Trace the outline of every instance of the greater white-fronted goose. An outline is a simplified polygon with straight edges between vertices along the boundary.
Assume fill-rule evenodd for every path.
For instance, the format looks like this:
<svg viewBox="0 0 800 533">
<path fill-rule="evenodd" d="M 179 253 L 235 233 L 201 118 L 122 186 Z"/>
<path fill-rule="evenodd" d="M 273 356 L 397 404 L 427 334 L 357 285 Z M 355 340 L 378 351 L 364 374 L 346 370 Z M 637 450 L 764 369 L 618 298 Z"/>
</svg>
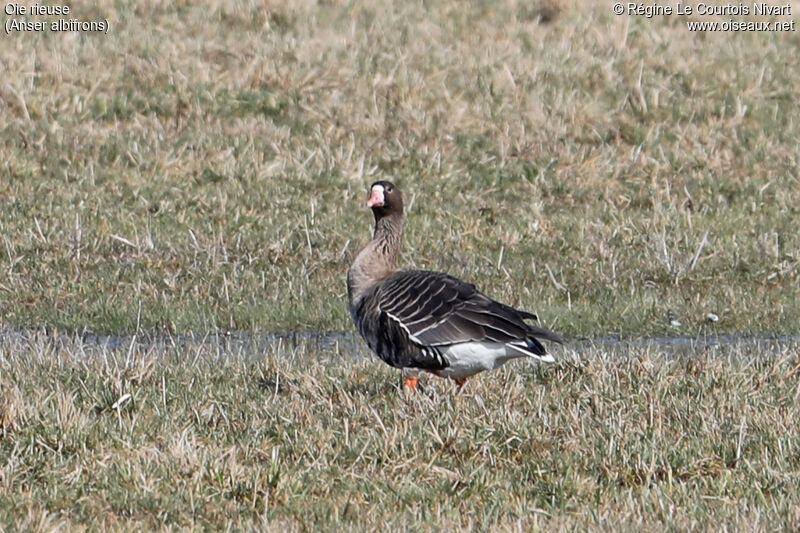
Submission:
<svg viewBox="0 0 800 533">
<path fill-rule="evenodd" d="M 388 364 L 403 370 L 406 386 L 415 390 L 421 370 L 453 379 L 461 388 L 467 378 L 482 371 L 496 368 L 514 358 L 531 357 L 546 362 L 555 362 L 540 341 L 544 339 L 561 343 L 565 340 L 551 331 L 528 324 L 524 320 L 537 320 L 535 315 L 494 301 L 476 290 L 475 286 L 440 272 L 397 269 L 404 219 L 402 194 L 395 185 L 387 181 L 379 181 L 372 184 L 367 205 L 372 209 L 375 219 L 374 239 L 359 253 L 349 270 L 347 280 L 350 312 L 358 330 L 372 351 Z"/>
</svg>

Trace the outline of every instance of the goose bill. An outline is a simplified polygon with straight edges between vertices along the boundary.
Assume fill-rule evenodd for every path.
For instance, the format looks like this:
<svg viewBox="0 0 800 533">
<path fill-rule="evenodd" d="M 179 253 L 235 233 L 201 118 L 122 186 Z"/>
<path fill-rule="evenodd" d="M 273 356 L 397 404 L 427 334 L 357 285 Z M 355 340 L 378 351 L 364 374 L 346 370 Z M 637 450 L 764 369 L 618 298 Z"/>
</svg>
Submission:
<svg viewBox="0 0 800 533">
<path fill-rule="evenodd" d="M 384 197 L 384 187 L 380 185 L 375 185 L 371 191 L 371 195 L 367 203 L 367 207 L 378 207 L 383 206 L 385 202 Z"/>
</svg>

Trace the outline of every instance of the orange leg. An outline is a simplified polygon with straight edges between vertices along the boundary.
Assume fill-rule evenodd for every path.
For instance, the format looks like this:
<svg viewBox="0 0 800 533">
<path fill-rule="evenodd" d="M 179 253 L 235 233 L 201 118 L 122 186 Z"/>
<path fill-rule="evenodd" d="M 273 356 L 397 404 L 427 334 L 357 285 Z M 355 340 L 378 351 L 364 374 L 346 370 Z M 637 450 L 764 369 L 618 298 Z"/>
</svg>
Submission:
<svg viewBox="0 0 800 533">
<path fill-rule="evenodd" d="M 458 387 L 458 390 L 461 391 L 467 380 L 467 379 L 465 376 L 464 378 L 460 378 L 454 379 L 454 380 Z"/>
<path fill-rule="evenodd" d="M 411 389 L 412 390 L 416 390 L 418 385 L 418 378 L 414 377 L 410 377 L 405 379 L 405 386 Z"/>
</svg>

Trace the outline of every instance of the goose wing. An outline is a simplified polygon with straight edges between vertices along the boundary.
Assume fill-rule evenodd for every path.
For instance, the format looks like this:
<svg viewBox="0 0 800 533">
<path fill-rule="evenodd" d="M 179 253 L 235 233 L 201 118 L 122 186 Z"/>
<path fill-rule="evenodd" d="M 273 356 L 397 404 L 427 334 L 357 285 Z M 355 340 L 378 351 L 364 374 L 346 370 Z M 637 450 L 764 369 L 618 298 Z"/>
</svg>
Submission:
<svg viewBox="0 0 800 533">
<path fill-rule="evenodd" d="M 423 346 L 436 347 L 472 341 L 482 341 L 503 343 L 524 342 L 535 354 L 544 355 L 546 351 L 537 338 L 563 342 L 561 337 L 550 331 L 525 323 L 526 319 L 537 319 L 534 315 L 497 302 L 480 293 L 475 286 L 443 273 L 427 271 L 400 271 L 382 283 L 377 294 L 380 310 L 405 331 L 413 342 Z"/>
</svg>

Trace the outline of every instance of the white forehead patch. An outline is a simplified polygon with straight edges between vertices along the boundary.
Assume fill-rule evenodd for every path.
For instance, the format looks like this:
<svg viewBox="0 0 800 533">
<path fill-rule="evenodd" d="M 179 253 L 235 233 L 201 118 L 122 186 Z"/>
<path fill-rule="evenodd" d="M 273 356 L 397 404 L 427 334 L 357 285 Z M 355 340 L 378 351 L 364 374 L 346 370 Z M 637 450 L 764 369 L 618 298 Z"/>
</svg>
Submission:
<svg viewBox="0 0 800 533">
<path fill-rule="evenodd" d="M 373 193 L 377 192 L 383 194 L 384 192 L 384 188 L 382 185 L 378 184 L 377 184 L 372 187 L 372 191 Z"/>
</svg>

